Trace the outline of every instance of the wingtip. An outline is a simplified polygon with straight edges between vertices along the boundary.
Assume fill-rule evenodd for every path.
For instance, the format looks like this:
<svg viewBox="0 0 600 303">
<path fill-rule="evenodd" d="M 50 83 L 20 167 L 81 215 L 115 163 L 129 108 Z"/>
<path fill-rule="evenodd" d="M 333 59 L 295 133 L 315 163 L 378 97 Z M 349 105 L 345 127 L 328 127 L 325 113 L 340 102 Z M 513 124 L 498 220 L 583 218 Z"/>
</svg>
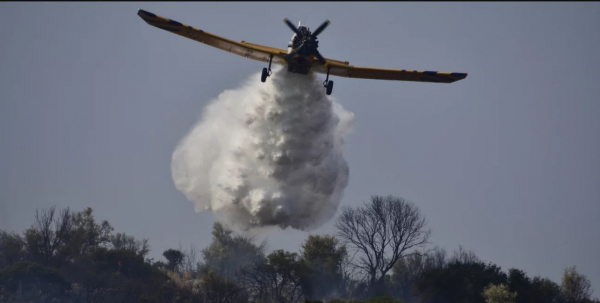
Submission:
<svg viewBox="0 0 600 303">
<path fill-rule="evenodd" d="M 456 78 L 451 82 L 450 83 L 458 81 L 465 79 L 468 75 L 468 73 L 452 73 Z"/>
<path fill-rule="evenodd" d="M 138 11 L 137 15 L 141 17 L 143 16 L 150 17 L 156 17 L 156 15 L 150 12 L 146 11 L 142 9 L 138 9 Z"/>
<path fill-rule="evenodd" d="M 452 73 L 450 74 L 456 77 L 460 77 L 458 78 L 463 79 L 467 77 L 468 75 L 468 73 Z"/>
</svg>

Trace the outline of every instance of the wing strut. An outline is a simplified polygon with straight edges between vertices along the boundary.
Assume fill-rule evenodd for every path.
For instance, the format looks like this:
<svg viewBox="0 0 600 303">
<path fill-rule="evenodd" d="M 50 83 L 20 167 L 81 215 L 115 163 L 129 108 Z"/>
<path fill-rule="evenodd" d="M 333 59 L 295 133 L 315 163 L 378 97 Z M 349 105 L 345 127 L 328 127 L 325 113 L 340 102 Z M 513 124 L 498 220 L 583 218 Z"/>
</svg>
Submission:
<svg viewBox="0 0 600 303">
<path fill-rule="evenodd" d="M 326 89 L 326 94 L 329 95 L 331 94 L 333 87 L 334 82 L 331 80 L 329 80 L 329 76 L 331 68 L 332 67 L 328 65 L 327 68 L 327 74 L 326 79 L 323 83 L 323 84 Z"/>
</svg>

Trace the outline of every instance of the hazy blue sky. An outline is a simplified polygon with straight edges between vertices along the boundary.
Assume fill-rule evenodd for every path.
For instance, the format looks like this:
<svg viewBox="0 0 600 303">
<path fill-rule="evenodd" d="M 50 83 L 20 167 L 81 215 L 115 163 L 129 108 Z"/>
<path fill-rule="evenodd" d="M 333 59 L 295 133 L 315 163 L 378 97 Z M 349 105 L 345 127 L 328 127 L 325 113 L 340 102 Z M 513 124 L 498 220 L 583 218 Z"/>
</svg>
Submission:
<svg viewBox="0 0 600 303">
<path fill-rule="evenodd" d="M 20 232 L 31 225 L 36 208 L 54 205 L 80 210 L 91 205 L 97 218 L 109 220 L 116 230 L 150 240 L 152 257 L 159 257 L 166 248 L 209 245 L 213 214 L 193 212 L 193 204 L 175 189 L 170 173 L 171 155 L 177 144 L 197 120 L 206 104 L 226 89 L 234 88 L 266 65 L 239 57 L 148 25 L 136 15 L 138 7 L 228 38 L 285 48 L 292 34 L 282 21 L 285 17 L 316 27 L 327 18 L 333 23 L 319 36 L 322 55 L 363 66 L 467 72 L 469 77 L 453 84 L 398 82 L 336 78 L 333 96 L 355 115 L 354 131 L 347 144 L 346 156 L 350 169 L 350 181 L 341 205 L 357 206 L 374 194 L 401 196 L 418 204 L 433 231 L 432 243 L 453 250 L 461 244 L 486 261 L 493 261 L 506 270 L 512 267 L 523 269 L 531 276 L 540 275 L 559 282 L 564 268 L 574 265 L 593 282 L 596 297 L 600 292 L 600 55 L 600 3 L 128 3 L 5 3 L 0 3 L 0 229 Z M 269 247 L 297 251 L 309 233 L 287 230 L 268 233 Z M 314 233 L 333 233 L 333 220 Z"/>
</svg>

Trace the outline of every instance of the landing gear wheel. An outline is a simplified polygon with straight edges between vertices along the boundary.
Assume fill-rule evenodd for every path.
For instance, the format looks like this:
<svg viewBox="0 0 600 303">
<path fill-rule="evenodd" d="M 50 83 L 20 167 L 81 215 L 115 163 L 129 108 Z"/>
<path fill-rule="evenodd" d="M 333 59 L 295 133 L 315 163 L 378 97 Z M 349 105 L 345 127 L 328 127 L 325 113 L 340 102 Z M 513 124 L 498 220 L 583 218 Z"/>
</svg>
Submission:
<svg viewBox="0 0 600 303">
<path fill-rule="evenodd" d="M 263 68 L 261 78 L 261 82 L 265 82 L 267 77 L 269 76 L 269 73 L 267 68 Z"/>
<path fill-rule="evenodd" d="M 331 94 L 333 88 L 334 82 L 331 80 L 330 79 L 327 83 L 326 88 L 326 94 L 329 95 Z"/>
</svg>

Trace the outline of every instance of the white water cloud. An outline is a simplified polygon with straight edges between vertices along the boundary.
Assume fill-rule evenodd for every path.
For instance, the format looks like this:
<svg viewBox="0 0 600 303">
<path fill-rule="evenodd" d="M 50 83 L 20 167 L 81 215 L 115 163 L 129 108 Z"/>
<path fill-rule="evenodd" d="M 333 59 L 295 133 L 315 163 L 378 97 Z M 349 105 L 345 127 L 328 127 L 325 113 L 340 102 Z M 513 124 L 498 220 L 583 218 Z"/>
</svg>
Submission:
<svg viewBox="0 0 600 303">
<path fill-rule="evenodd" d="M 254 75 L 240 88 L 224 91 L 206 108 L 200 120 L 181 141 L 173 153 L 172 162 L 172 176 L 177 189 L 195 204 L 196 211 L 211 210 L 225 223 L 244 229 L 267 226 L 290 227 L 307 231 L 317 228 L 332 218 L 336 211 L 348 181 L 349 169 L 343 155 L 344 141 L 350 131 L 354 115 L 346 110 L 332 98 L 326 95 L 320 80 L 311 73 L 304 75 L 289 73 L 283 68 L 274 72 L 265 83 L 258 81 L 260 75 Z"/>
</svg>

